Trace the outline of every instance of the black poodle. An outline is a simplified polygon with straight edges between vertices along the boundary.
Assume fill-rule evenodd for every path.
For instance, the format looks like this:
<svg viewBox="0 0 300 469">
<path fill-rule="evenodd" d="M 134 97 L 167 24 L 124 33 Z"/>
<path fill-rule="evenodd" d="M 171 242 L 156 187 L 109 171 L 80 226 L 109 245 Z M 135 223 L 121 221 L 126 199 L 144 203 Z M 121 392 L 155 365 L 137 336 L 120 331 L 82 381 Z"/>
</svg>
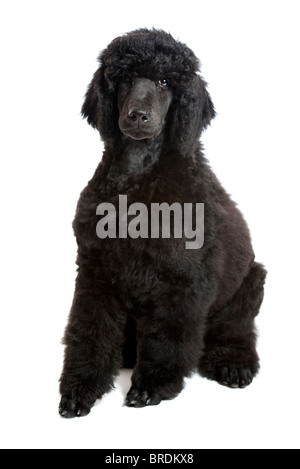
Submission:
<svg viewBox="0 0 300 469">
<path fill-rule="evenodd" d="M 99 57 L 100 65 L 88 89 L 81 113 L 100 133 L 105 145 L 103 157 L 93 177 L 81 194 L 73 226 L 78 245 L 78 273 L 74 298 L 64 338 L 66 344 L 64 366 L 60 382 L 61 399 L 60 414 L 68 418 L 87 415 L 96 400 L 113 388 L 114 379 L 122 366 L 133 367 L 132 386 L 126 398 L 126 405 L 136 407 L 159 404 L 161 400 L 173 398 L 182 390 L 185 378 L 196 369 L 204 376 L 232 388 L 243 388 L 250 384 L 259 369 L 254 321 L 262 301 L 266 272 L 262 265 L 255 262 L 248 227 L 243 217 L 212 171 L 202 153 L 199 137 L 215 115 L 214 107 L 203 80 L 199 74 L 199 61 L 190 49 L 163 31 L 141 29 L 115 39 Z M 204 204 L 204 243 L 187 249 L 188 234 L 175 235 L 175 205 L 181 207 L 185 204 Z M 151 207 L 170 207 L 169 220 L 174 229 L 168 237 L 162 235 L 163 226 L 159 228 L 159 236 L 151 236 Z M 147 208 L 150 219 L 135 221 L 135 235 L 124 230 L 124 219 L 131 220 L 139 210 L 124 212 L 124 196 L 130 206 Z M 150 222 L 148 236 L 140 227 Z M 193 229 L 197 221 L 193 215 Z"/>
</svg>

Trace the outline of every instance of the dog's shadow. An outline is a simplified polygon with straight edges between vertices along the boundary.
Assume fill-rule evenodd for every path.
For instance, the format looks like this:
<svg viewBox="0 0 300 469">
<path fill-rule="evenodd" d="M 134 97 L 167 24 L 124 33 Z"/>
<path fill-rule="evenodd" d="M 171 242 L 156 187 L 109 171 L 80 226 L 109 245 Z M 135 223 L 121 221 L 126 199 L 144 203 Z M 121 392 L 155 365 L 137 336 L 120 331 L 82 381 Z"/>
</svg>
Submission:
<svg viewBox="0 0 300 469">
<path fill-rule="evenodd" d="M 115 382 L 116 387 L 119 388 L 124 398 L 125 398 L 131 386 L 131 378 L 133 370 L 134 369 L 121 369 L 119 374 L 116 379 Z"/>
</svg>

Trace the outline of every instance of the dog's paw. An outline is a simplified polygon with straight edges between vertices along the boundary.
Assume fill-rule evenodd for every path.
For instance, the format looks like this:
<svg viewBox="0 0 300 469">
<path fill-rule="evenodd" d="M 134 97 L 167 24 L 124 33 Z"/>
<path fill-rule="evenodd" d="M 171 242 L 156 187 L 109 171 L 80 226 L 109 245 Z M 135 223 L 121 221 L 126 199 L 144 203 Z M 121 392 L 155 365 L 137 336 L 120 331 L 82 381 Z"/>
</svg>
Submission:
<svg viewBox="0 0 300 469">
<path fill-rule="evenodd" d="M 90 413 L 92 405 L 86 404 L 88 403 L 83 402 L 78 398 L 73 398 L 66 396 L 62 396 L 61 401 L 59 407 L 59 414 L 63 417 L 69 419 L 71 418 L 87 416 Z"/>
<path fill-rule="evenodd" d="M 147 390 L 141 390 L 137 388 L 133 387 L 132 386 L 126 397 L 125 404 L 126 406 L 131 407 L 143 407 L 153 405 L 157 405 L 161 402 L 162 398 L 159 393 L 155 392 L 145 391 Z"/>
<path fill-rule="evenodd" d="M 249 367 L 246 367 L 230 365 L 231 366 L 223 366 L 217 367 L 216 374 L 216 378 L 218 382 L 222 385 L 232 388 L 244 388 L 251 384 L 253 380 L 253 375 Z"/>
</svg>

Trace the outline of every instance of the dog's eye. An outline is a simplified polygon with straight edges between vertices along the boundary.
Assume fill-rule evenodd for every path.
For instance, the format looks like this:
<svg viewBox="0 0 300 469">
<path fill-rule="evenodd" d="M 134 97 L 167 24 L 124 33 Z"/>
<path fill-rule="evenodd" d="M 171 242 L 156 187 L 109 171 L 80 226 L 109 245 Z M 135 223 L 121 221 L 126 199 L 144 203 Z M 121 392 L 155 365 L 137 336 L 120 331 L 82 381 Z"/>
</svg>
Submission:
<svg viewBox="0 0 300 469">
<path fill-rule="evenodd" d="M 125 75 L 123 78 L 123 82 L 127 83 L 131 83 L 132 81 L 131 77 L 129 75 Z"/>
<path fill-rule="evenodd" d="M 158 85 L 159 87 L 164 89 L 168 87 L 169 83 L 167 79 L 162 79 L 158 81 Z"/>
</svg>

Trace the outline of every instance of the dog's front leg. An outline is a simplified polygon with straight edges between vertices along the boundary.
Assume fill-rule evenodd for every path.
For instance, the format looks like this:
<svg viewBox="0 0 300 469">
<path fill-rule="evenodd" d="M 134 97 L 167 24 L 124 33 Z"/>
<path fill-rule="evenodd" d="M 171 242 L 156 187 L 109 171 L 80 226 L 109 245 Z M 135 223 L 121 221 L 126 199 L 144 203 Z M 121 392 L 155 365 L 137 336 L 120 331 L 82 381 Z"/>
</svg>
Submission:
<svg viewBox="0 0 300 469">
<path fill-rule="evenodd" d="M 196 315 L 191 314 L 190 317 L 186 317 L 184 322 L 181 313 L 169 314 L 162 320 L 153 321 L 153 315 L 151 319 L 142 321 L 142 327 L 143 331 L 138 338 L 137 363 L 132 376 L 132 386 L 126 397 L 126 405 L 132 407 L 142 407 L 150 405 L 157 405 L 164 399 L 171 399 L 180 393 L 184 385 L 184 377 L 189 375 L 195 367 L 201 346 L 203 334 L 202 328 L 195 319 Z M 138 328 L 141 329 L 141 325 L 138 320 Z"/>
<path fill-rule="evenodd" d="M 96 400 L 113 388 L 113 380 L 121 364 L 121 350 L 124 324 L 125 320 L 122 314 L 120 306 L 109 286 L 104 285 L 89 272 L 85 272 L 81 269 L 78 276 L 74 298 L 64 338 L 64 342 L 66 346 L 63 372 L 60 381 L 60 391 L 62 395 L 59 411 L 63 417 L 68 418 L 87 415 Z"/>
</svg>

